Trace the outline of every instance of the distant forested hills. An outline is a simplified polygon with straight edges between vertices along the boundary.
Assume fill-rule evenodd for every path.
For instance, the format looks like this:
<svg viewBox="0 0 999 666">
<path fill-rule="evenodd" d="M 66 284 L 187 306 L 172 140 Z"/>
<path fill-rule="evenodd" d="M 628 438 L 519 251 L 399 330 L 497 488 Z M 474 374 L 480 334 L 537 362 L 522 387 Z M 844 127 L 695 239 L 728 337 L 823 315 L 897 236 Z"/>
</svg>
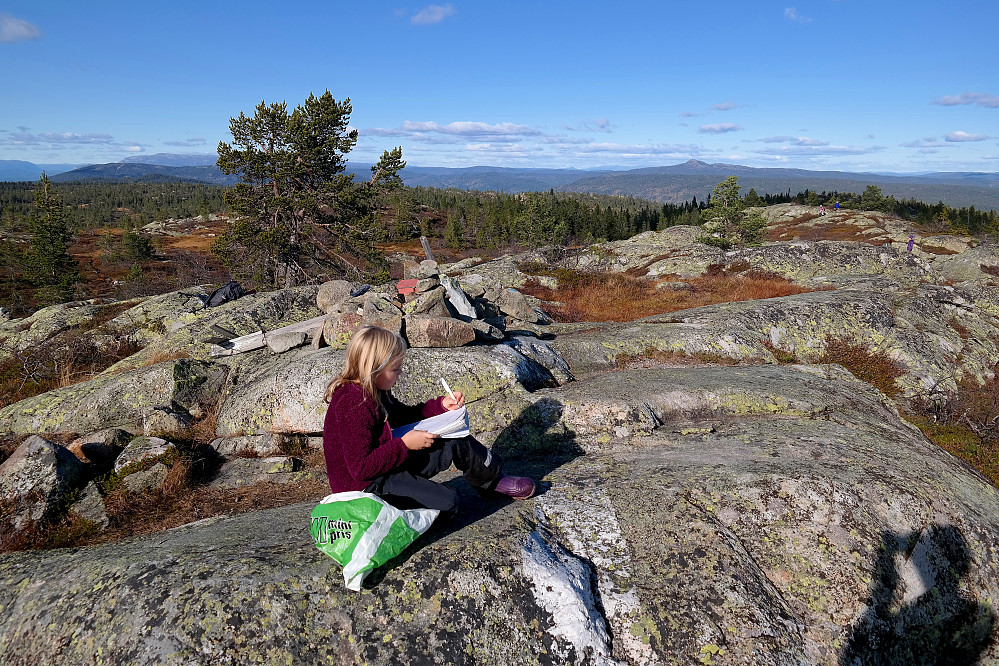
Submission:
<svg viewBox="0 0 999 666">
<path fill-rule="evenodd" d="M 796 193 L 806 190 L 862 193 L 867 185 L 876 184 L 885 194 L 900 199 L 915 199 L 927 202 L 941 201 L 954 207 L 971 206 L 986 210 L 999 210 L 999 173 L 963 172 L 917 174 L 885 174 L 774 168 L 757 168 L 728 164 L 708 164 L 693 159 L 681 164 L 624 171 L 526 168 L 479 167 L 459 168 L 407 166 L 401 174 L 406 186 L 446 188 L 514 193 L 548 190 L 629 196 L 665 203 L 680 204 L 693 198 L 705 200 L 716 184 L 728 176 L 737 175 L 744 192 L 754 189 L 759 195 Z M 211 162 L 212 155 L 161 155 L 133 156 L 124 162 L 82 167 L 52 176 L 54 182 L 89 181 L 122 182 L 189 182 L 229 185 L 236 183 L 236 178 L 222 174 Z M 354 164 L 351 169 L 360 179 L 369 177 L 369 164 Z M 22 176 L 9 178 L 0 162 L 0 180 L 28 180 Z M 25 174 L 25 163 L 18 163 L 18 173 Z"/>
<path fill-rule="evenodd" d="M 113 163 L 87 166 L 51 176 L 50 180 L 57 183 L 83 181 L 163 183 L 168 182 L 179 182 L 198 183 L 227 186 L 234 185 L 239 181 L 238 177 L 224 174 L 215 166 L 167 166 L 127 162 Z"/>
</svg>

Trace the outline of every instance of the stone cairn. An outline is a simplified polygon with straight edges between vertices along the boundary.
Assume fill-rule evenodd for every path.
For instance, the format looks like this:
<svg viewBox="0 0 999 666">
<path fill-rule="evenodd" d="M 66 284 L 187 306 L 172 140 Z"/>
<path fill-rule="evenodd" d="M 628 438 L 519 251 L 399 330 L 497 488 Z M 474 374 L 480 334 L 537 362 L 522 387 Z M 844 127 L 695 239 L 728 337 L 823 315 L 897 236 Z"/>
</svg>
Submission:
<svg viewBox="0 0 999 666">
<path fill-rule="evenodd" d="M 496 343 L 504 340 L 508 332 L 515 330 L 537 333 L 537 326 L 552 321 L 540 310 L 532 307 L 524 295 L 513 289 L 458 282 L 442 274 L 436 261 L 426 260 L 408 270 L 408 279 L 373 289 L 342 280 L 331 281 L 322 285 L 317 296 L 317 306 L 328 314 L 320 334 L 313 335 L 314 346 L 344 347 L 358 326 L 378 325 L 398 333 L 405 338 L 411 347 L 457 347 L 475 342 Z"/>
</svg>

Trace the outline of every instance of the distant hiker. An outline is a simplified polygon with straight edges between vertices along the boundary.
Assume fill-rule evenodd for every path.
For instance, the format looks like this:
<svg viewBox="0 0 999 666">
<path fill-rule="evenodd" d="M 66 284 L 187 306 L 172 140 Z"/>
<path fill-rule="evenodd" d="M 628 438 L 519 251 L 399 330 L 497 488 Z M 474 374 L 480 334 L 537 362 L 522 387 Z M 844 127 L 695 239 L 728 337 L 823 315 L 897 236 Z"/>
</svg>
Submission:
<svg viewBox="0 0 999 666">
<path fill-rule="evenodd" d="M 472 486 L 520 500 L 532 497 L 536 485 L 530 478 L 503 475 L 501 458 L 472 437 L 444 438 L 423 430 L 413 430 L 394 438 L 390 426 L 396 427 L 461 408 L 465 398 L 459 391 L 413 406 L 404 405 L 392 396 L 391 390 L 401 375 L 407 344 L 398 334 L 378 326 L 366 326 L 356 331 L 347 347 L 344 370 L 329 383 L 324 398 L 329 405 L 324 424 L 323 441 L 329 481 L 332 492 L 361 491 L 377 495 L 400 510 L 417 506 L 454 513 L 458 506 L 458 492 L 429 479 L 454 463 Z"/>
<path fill-rule="evenodd" d="M 914 235 L 910 234 L 909 239 L 907 245 L 907 252 L 911 253 L 913 249 L 914 243 Z"/>
<path fill-rule="evenodd" d="M 825 215 L 825 210 L 824 205 L 820 205 L 819 213 L 821 217 Z"/>
<path fill-rule="evenodd" d="M 837 201 L 834 206 L 835 211 L 838 212 L 839 212 L 840 208 L 840 203 Z"/>
</svg>

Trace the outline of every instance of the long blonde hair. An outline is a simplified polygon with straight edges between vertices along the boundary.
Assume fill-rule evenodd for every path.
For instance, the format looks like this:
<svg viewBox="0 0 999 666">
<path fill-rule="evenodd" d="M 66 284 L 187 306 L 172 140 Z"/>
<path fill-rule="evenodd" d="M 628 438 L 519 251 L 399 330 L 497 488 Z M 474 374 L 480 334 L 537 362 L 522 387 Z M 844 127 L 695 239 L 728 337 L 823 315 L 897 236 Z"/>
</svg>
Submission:
<svg viewBox="0 0 999 666">
<path fill-rule="evenodd" d="M 324 398 L 326 403 L 330 403 L 334 391 L 340 386 L 347 383 L 356 383 L 370 396 L 375 399 L 384 411 L 385 399 L 374 383 L 374 376 L 379 372 L 404 356 L 407 348 L 406 343 L 400 335 L 379 326 L 364 326 L 355 332 L 346 349 L 345 369 L 328 384 Z"/>
</svg>

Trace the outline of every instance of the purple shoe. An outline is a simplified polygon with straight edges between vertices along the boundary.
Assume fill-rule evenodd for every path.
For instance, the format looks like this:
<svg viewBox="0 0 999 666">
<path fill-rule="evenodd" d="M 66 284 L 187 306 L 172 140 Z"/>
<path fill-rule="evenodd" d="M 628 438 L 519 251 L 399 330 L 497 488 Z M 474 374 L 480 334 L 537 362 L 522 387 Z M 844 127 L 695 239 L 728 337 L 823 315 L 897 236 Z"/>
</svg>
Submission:
<svg viewBox="0 0 999 666">
<path fill-rule="evenodd" d="M 511 476 L 503 475 L 493 489 L 496 492 L 510 497 L 515 500 L 522 500 L 527 499 L 533 496 L 536 490 L 535 483 L 529 478 L 525 477 Z"/>
</svg>

